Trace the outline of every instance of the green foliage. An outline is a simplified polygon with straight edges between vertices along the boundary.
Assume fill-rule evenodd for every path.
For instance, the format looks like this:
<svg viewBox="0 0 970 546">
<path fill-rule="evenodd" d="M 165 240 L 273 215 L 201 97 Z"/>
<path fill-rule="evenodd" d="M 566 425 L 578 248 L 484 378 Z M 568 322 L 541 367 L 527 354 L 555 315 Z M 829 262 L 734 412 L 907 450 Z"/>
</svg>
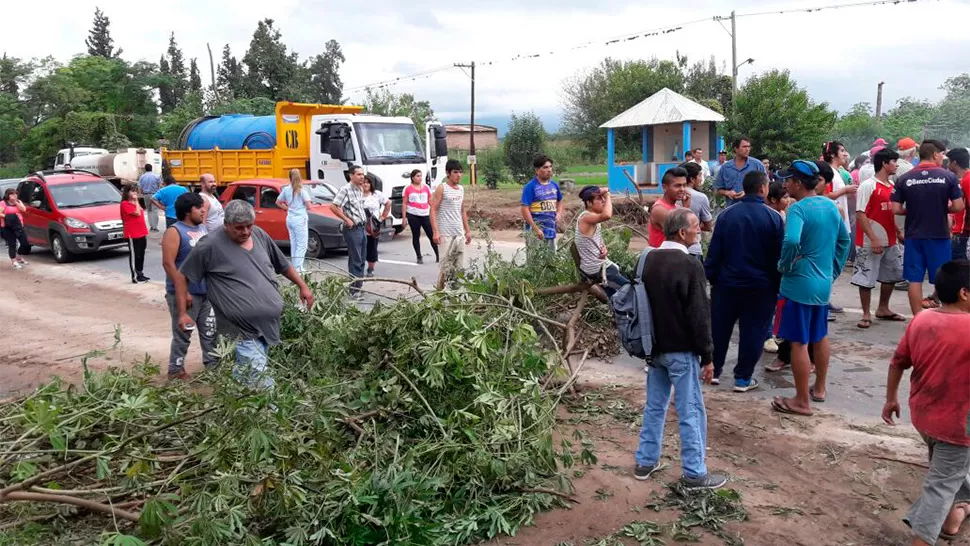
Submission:
<svg viewBox="0 0 970 546">
<path fill-rule="evenodd" d="M 395 94 L 386 89 L 379 89 L 375 91 L 367 89 L 363 106 L 366 112 L 377 115 L 390 116 L 400 116 L 409 117 L 413 122 L 423 143 L 426 135 L 426 123 L 434 117 L 434 112 L 429 101 L 417 101 L 411 93 Z"/>
<path fill-rule="evenodd" d="M 221 61 L 217 69 L 217 80 L 216 84 L 219 95 L 226 101 L 231 101 L 235 99 L 244 97 L 243 88 L 243 81 L 244 75 L 243 68 L 235 57 L 232 55 L 230 46 L 226 44 L 223 49 Z"/>
<path fill-rule="evenodd" d="M 509 121 L 508 130 L 502 142 L 506 163 L 514 180 L 522 185 L 528 182 L 534 175 L 535 170 L 533 164 L 535 157 L 545 151 L 546 134 L 541 121 L 535 113 L 528 112 L 523 114 L 512 114 Z"/>
<path fill-rule="evenodd" d="M 863 102 L 856 104 L 845 114 L 840 117 L 833 127 L 829 140 L 838 140 L 844 144 L 851 154 L 857 154 L 868 150 L 869 146 L 879 137 L 885 134 L 882 124 L 874 117 L 870 103 Z"/>
<path fill-rule="evenodd" d="M 753 157 L 770 158 L 774 164 L 784 164 L 799 158 L 813 159 L 818 157 L 821 144 L 831 132 L 837 115 L 825 103 L 816 104 L 804 89 L 799 87 L 788 71 L 772 70 L 748 80 L 738 92 L 734 112 L 725 125 L 726 140 L 730 142 L 737 136 L 744 135 L 751 139 Z"/>
<path fill-rule="evenodd" d="M 281 32 L 274 26 L 274 20 L 267 18 L 259 22 L 250 43 L 249 48 L 241 61 L 246 68 L 244 79 L 244 89 L 249 97 L 265 97 L 275 100 L 286 100 L 283 91 L 291 82 L 298 69 L 298 54 L 289 50 L 282 40 Z"/>
<path fill-rule="evenodd" d="M 119 58 L 122 52 L 120 48 L 116 50 L 113 46 L 113 40 L 110 34 L 110 19 L 98 8 L 96 8 L 92 28 L 89 32 L 89 37 L 84 41 L 87 47 L 88 55 L 102 57 L 108 59 Z"/>
<path fill-rule="evenodd" d="M 488 189 L 497 189 L 499 184 L 509 179 L 508 172 L 506 168 L 504 154 L 502 148 L 496 148 L 479 154 L 477 170 L 479 177 L 483 179 Z"/>
<path fill-rule="evenodd" d="M 891 110 L 887 112 L 883 124 L 887 134 L 883 137 L 893 143 L 904 137 L 914 138 L 918 143 L 922 138 L 926 128 L 933 116 L 934 106 L 926 100 L 918 100 L 911 97 L 904 97 L 898 101 L 896 106 Z"/>
</svg>

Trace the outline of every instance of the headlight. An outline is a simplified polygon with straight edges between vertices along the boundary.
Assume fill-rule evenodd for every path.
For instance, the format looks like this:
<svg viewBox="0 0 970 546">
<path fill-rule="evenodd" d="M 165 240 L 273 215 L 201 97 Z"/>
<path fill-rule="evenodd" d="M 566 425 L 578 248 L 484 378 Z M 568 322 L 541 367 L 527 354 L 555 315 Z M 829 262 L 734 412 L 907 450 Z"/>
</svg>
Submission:
<svg viewBox="0 0 970 546">
<path fill-rule="evenodd" d="M 69 217 L 64 219 L 64 222 L 68 227 L 78 229 L 90 229 L 90 226 L 86 223 L 82 221 Z"/>
</svg>

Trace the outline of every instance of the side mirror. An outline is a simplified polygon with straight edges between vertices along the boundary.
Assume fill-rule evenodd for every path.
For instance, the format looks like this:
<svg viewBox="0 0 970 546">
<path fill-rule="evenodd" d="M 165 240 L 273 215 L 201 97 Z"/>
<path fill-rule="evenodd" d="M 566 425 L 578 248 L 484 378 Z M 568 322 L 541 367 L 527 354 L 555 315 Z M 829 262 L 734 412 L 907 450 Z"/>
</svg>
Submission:
<svg viewBox="0 0 970 546">
<path fill-rule="evenodd" d="M 431 135 L 433 138 L 434 144 L 432 148 L 432 159 L 437 159 L 438 157 L 447 156 L 447 136 L 445 127 L 441 125 L 433 125 L 431 128 Z"/>
<path fill-rule="evenodd" d="M 344 161 L 347 159 L 345 152 L 347 142 L 351 139 L 350 129 L 345 125 L 332 125 L 326 128 L 327 133 L 324 137 L 329 155 L 335 160 Z"/>
</svg>

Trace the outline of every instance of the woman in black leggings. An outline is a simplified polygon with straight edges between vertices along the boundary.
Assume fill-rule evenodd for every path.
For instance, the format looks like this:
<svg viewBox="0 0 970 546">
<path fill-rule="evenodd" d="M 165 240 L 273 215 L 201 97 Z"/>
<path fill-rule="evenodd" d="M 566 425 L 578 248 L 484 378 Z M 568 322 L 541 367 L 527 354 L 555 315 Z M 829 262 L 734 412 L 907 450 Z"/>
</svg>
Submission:
<svg viewBox="0 0 970 546">
<path fill-rule="evenodd" d="M 411 184 L 403 191 L 403 199 L 406 209 L 406 217 L 412 236 L 412 241 L 418 265 L 423 263 L 420 241 L 420 233 L 423 229 L 430 242 L 436 258 L 436 263 L 439 259 L 438 247 L 433 240 L 430 216 L 431 190 L 423 181 L 423 173 L 416 168 L 410 175 Z"/>
<path fill-rule="evenodd" d="M 26 207 L 19 199 L 16 189 L 8 188 L 4 193 L 0 218 L 0 231 L 8 247 L 8 254 L 13 268 L 19 269 L 28 264 L 22 256 L 26 251 L 28 244 L 23 222 L 23 215 L 26 211 Z"/>
</svg>

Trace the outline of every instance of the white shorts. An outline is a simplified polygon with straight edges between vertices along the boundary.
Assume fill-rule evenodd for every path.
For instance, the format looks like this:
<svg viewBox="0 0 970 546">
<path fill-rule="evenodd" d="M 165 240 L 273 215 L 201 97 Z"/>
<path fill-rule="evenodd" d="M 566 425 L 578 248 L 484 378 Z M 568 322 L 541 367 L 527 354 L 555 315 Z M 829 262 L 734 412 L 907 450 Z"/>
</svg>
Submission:
<svg viewBox="0 0 970 546">
<path fill-rule="evenodd" d="M 851 283 L 859 287 L 871 289 L 875 287 L 877 283 L 894 284 L 903 280 L 903 263 L 900 245 L 884 246 L 882 254 L 874 254 L 870 247 L 857 247 L 857 251 Z"/>
</svg>

